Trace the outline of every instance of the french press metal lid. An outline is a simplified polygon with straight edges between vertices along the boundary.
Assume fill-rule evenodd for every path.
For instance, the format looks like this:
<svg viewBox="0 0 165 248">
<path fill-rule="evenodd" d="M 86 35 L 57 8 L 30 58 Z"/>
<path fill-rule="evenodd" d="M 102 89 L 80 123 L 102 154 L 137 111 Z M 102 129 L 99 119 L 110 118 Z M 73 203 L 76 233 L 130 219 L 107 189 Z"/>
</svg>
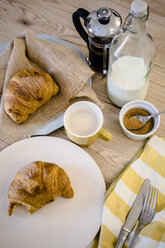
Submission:
<svg viewBox="0 0 165 248">
<path fill-rule="evenodd" d="M 111 9 L 106 7 L 102 7 L 97 10 L 92 11 L 88 16 L 85 23 L 87 28 L 88 32 L 94 36 L 96 36 L 102 38 L 112 38 L 112 36 L 114 36 L 121 26 L 121 18 L 119 14 L 115 11 Z"/>
<path fill-rule="evenodd" d="M 90 13 L 87 10 L 80 8 L 77 11 L 73 13 L 73 22 L 75 26 L 76 29 L 82 38 L 86 41 L 89 51 L 89 60 L 91 64 L 97 71 L 102 71 L 104 75 L 105 74 L 106 74 L 108 66 L 108 59 L 109 49 L 111 41 L 114 36 L 119 30 L 121 26 L 122 22 L 121 15 L 120 17 L 119 13 L 114 10 L 107 7 L 102 7 L 100 8 L 95 10 Z M 87 29 L 88 33 L 85 31 L 80 21 L 80 17 L 84 19 L 84 25 Z"/>
</svg>

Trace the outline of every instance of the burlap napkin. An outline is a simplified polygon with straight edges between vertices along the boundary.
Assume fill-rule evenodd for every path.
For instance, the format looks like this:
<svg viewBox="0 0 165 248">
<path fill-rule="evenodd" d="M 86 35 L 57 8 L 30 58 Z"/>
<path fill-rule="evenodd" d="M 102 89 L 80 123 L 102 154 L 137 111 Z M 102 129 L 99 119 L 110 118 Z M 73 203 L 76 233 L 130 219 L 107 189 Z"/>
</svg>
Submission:
<svg viewBox="0 0 165 248">
<path fill-rule="evenodd" d="M 94 73 L 74 51 L 69 47 L 56 44 L 34 37 L 29 33 L 25 32 L 10 42 L 9 46 L 5 50 L 0 56 L 0 95 L 2 93 L 0 109 L 0 150 L 7 145 L 33 134 L 56 117 L 68 107 L 74 98 L 85 97 L 94 102 L 100 104 L 99 100 L 93 90 L 88 86 L 87 81 Z M 38 68 L 50 74 L 60 86 L 60 93 L 32 114 L 24 124 L 15 124 L 4 111 L 3 104 L 3 94 L 6 89 L 11 77 L 20 70 L 25 69 L 30 69 L 32 68 Z"/>
</svg>

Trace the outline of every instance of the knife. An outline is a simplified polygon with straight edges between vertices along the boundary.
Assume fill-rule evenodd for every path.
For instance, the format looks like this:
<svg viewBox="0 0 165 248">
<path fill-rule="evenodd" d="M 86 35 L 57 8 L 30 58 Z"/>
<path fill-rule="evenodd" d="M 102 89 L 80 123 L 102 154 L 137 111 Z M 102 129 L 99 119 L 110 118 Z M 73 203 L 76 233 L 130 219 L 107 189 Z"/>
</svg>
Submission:
<svg viewBox="0 0 165 248">
<path fill-rule="evenodd" d="M 145 179 L 143 184 L 134 202 L 128 215 L 124 224 L 121 229 L 115 248 L 122 248 L 125 242 L 125 241 L 130 233 L 133 229 L 138 219 L 141 212 L 142 207 L 143 205 L 144 199 L 149 189 L 150 185 L 150 181 L 149 179 Z"/>
</svg>

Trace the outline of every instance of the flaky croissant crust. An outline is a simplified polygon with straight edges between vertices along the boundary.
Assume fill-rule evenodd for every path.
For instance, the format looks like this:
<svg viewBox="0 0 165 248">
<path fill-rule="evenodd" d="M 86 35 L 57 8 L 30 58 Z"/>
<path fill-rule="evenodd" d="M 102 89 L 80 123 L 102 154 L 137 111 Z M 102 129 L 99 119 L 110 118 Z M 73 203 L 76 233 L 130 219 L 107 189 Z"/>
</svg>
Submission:
<svg viewBox="0 0 165 248">
<path fill-rule="evenodd" d="M 26 121 L 30 114 L 34 112 L 45 103 L 50 100 L 51 97 L 56 95 L 60 91 L 58 86 L 49 74 L 36 69 L 32 69 L 30 70 L 23 70 L 19 72 L 12 77 L 4 94 L 4 108 L 5 112 L 9 115 L 14 122 L 18 123 L 22 123 Z"/>
<path fill-rule="evenodd" d="M 73 197 L 73 190 L 71 186 L 69 178 L 63 169 L 55 164 L 51 163 L 48 163 L 40 161 L 37 161 L 25 166 L 18 171 L 8 190 L 8 195 L 9 205 L 8 214 L 11 215 L 13 211 L 16 206 L 21 205 L 25 206 L 31 214 L 38 209 L 39 209 L 50 202 L 55 200 L 56 197 L 61 195 L 66 198 L 70 198 Z"/>
</svg>

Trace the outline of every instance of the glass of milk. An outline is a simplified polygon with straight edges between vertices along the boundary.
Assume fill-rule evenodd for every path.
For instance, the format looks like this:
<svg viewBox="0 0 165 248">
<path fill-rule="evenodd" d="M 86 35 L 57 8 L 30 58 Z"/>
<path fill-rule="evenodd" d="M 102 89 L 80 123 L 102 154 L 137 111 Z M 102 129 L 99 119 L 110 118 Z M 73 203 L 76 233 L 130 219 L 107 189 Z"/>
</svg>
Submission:
<svg viewBox="0 0 165 248">
<path fill-rule="evenodd" d="M 140 0 L 136 0 L 131 4 L 131 8 L 130 12 L 127 17 L 125 23 L 126 23 L 122 30 L 116 35 L 112 41 L 110 49 L 109 60 L 108 76 L 107 89 L 108 95 L 111 101 L 117 106 L 122 107 L 126 103 L 132 100 L 141 100 L 145 98 L 147 92 L 150 72 L 151 72 L 152 64 L 155 52 L 154 44 L 151 36 L 146 33 L 146 22 L 148 18 L 148 6 L 144 1 Z"/>
</svg>

